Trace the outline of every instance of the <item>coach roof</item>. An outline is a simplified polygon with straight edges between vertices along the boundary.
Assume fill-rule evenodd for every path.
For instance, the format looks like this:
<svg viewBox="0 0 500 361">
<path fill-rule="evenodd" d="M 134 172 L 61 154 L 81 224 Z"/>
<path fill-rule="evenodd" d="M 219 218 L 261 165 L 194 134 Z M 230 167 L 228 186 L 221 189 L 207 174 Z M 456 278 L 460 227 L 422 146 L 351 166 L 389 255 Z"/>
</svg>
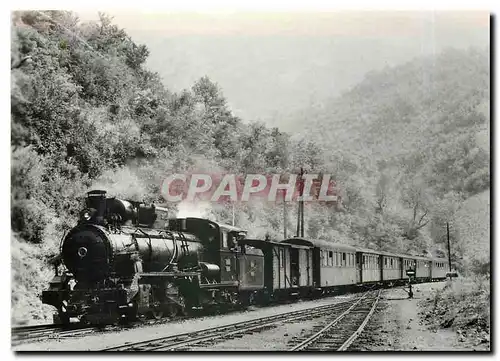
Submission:
<svg viewBox="0 0 500 361">
<path fill-rule="evenodd" d="M 336 243 L 324 240 L 314 239 L 306 239 L 298 237 L 291 238 L 281 241 L 282 243 L 302 245 L 304 246 L 315 247 L 325 249 L 341 249 L 345 251 L 350 251 L 354 252 L 356 250 L 353 246 L 346 244 Z"/>
</svg>

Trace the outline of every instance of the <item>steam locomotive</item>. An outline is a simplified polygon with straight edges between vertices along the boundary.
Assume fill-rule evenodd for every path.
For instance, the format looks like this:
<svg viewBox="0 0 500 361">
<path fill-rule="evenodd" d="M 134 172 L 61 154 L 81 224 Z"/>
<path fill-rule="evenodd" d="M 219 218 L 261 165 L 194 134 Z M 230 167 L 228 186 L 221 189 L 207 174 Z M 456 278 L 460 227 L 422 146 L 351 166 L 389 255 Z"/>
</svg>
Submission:
<svg viewBox="0 0 500 361">
<path fill-rule="evenodd" d="M 229 308 L 293 298 L 312 297 L 345 289 L 379 283 L 391 285 L 408 280 L 405 270 L 415 270 L 415 281 L 426 281 L 445 278 L 445 260 L 378 252 L 324 241 L 293 238 L 279 242 L 246 238 L 247 232 L 239 228 L 199 218 L 168 218 L 167 209 L 137 202 L 108 197 L 105 191 L 95 190 L 87 193 L 85 209 L 81 212 L 78 224 L 64 236 L 59 255 L 54 261 L 55 275 L 46 291 L 42 291 L 42 302 L 57 307 L 54 322 L 68 324 L 73 317 L 92 324 L 114 323 L 120 320 L 133 320 L 139 317 L 161 318 L 184 314 L 192 310 L 219 307 Z"/>
</svg>

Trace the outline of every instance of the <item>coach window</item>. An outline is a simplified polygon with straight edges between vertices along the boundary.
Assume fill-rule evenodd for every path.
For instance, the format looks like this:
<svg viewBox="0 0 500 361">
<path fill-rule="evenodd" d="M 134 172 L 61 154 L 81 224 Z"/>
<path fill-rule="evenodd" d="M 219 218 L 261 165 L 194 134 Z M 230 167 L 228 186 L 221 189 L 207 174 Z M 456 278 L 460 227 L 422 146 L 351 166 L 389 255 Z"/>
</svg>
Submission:
<svg viewBox="0 0 500 361">
<path fill-rule="evenodd" d="M 326 266 L 327 264 L 327 252 L 323 250 L 321 250 L 322 262 L 322 266 Z"/>
<path fill-rule="evenodd" d="M 284 249 L 280 248 L 279 251 L 281 266 L 282 267 L 286 266 L 285 265 L 285 258 Z"/>
<path fill-rule="evenodd" d="M 328 266 L 333 266 L 333 253 L 332 251 L 328 251 Z"/>
<path fill-rule="evenodd" d="M 228 236 L 226 232 L 222 232 L 222 248 L 227 248 L 228 244 L 227 238 Z"/>
</svg>

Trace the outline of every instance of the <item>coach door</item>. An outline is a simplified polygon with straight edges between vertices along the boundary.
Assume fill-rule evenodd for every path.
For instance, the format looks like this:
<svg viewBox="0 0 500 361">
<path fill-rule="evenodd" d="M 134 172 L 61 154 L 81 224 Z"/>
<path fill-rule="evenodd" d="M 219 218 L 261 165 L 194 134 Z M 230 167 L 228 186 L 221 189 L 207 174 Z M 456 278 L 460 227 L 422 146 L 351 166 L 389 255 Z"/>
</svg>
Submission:
<svg viewBox="0 0 500 361">
<path fill-rule="evenodd" d="M 312 253 L 311 249 L 300 248 L 299 250 L 299 286 L 303 287 L 312 285 L 312 271 L 311 267 Z"/>
<path fill-rule="evenodd" d="M 357 252 L 356 255 L 356 283 L 358 284 L 362 283 L 362 254 L 361 252 Z"/>
<path fill-rule="evenodd" d="M 312 269 L 313 283 L 314 287 L 319 288 L 321 287 L 321 261 L 320 248 L 315 247 L 312 251 Z"/>
<path fill-rule="evenodd" d="M 290 276 L 291 286 L 294 287 L 298 287 L 300 284 L 300 278 L 301 272 L 300 268 L 301 262 L 299 255 L 301 250 L 297 248 L 293 247 L 289 248 L 290 254 Z"/>
</svg>

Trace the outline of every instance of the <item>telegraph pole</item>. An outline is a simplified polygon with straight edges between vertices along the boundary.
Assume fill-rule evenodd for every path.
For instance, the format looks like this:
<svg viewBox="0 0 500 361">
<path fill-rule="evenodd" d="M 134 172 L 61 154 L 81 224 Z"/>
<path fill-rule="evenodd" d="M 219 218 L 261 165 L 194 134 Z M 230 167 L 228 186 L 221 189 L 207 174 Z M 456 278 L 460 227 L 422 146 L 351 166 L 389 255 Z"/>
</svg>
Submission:
<svg viewBox="0 0 500 361">
<path fill-rule="evenodd" d="M 284 196 L 283 201 L 283 208 L 284 226 L 284 239 L 287 239 L 287 215 L 286 200 Z M 286 193 L 285 191 L 284 194 Z"/>
<path fill-rule="evenodd" d="M 450 239 L 449 222 L 447 222 L 447 237 L 448 255 L 449 271 L 450 273 L 452 272 L 451 263 L 451 254 Z M 451 279 L 451 275 L 450 275 L 450 279 Z"/>
<path fill-rule="evenodd" d="M 234 202 L 232 202 L 232 226 L 236 225 L 235 224 L 235 209 Z"/>
<path fill-rule="evenodd" d="M 302 167 L 301 168 L 300 172 L 299 185 L 299 195 L 300 197 L 298 205 L 297 225 L 297 229 L 296 236 L 299 237 L 304 237 L 304 205 L 303 196 L 304 184 L 303 177 L 304 171 Z"/>
<path fill-rule="evenodd" d="M 303 239 L 304 235 L 304 202 L 305 201 L 301 200 L 301 236 Z"/>
</svg>

